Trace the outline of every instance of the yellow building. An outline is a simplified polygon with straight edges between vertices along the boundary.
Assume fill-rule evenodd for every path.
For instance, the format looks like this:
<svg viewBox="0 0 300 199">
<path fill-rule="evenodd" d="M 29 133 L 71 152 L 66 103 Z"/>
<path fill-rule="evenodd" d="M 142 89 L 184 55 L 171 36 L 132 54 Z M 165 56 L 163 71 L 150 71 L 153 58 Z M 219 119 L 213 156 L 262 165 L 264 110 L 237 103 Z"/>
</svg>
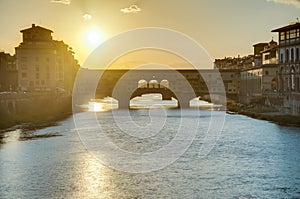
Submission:
<svg viewBox="0 0 300 199">
<path fill-rule="evenodd" d="M 77 60 L 74 59 L 74 53 L 70 47 L 62 41 L 53 40 L 52 35 L 53 31 L 36 25 L 32 23 L 32 27 L 27 29 L 21 30 L 22 36 L 22 42 L 19 46 L 15 48 L 18 72 L 18 86 L 21 91 L 59 91 L 69 93 L 71 93 L 75 77 L 79 66 Z"/>
</svg>

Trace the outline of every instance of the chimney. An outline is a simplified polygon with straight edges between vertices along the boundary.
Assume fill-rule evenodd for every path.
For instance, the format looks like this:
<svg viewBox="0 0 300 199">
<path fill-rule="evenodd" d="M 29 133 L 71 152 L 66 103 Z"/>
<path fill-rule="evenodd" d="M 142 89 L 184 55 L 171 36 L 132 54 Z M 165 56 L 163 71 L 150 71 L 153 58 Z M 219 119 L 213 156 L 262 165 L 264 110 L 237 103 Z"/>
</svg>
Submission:
<svg viewBox="0 0 300 199">
<path fill-rule="evenodd" d="M 36 27 L 35 26 L 35 24 L 32 24 L 32 28 Z"/>
</svg>

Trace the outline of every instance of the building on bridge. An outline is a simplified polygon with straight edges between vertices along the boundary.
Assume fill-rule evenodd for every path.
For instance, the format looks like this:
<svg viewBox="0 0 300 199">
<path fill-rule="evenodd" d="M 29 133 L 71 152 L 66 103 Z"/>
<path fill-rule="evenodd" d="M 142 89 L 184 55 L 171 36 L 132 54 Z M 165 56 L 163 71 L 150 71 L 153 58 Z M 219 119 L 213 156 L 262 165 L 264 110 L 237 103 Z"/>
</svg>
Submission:
<svg viewBox="0 0 300 199">
<path fill-rule="evenodd" d="M 52 91 L 57 90 L 62 91 L 71 92 L 76 74 L 79 67 L 77 60 L 74 59 L 74 53 L 70 47 L 62 41 L 53 40 L 52 35 L 53 31 L 36 25 L 32 23 L 32 27 L 27 29 L 21 30 L 22 36 L 22 42 L 19 46 L 15 48 L 18 72 L 18 86 L 21 91 Z"/>
<path fill-rule="evenodd" d="M 18 75 L 16 65 L 15 56 L 10 55 L 9 53 L 1 52 L 0 53 L 0 92 L 9 92 L 16 91 L 18 83 L 17 79 Z"/>
<path fill-rule="evenodd" d="M 279 65 L 278 63 L 279 71 L 279 82 L 278 80 L 279 88 L 279 93 L 284 99 L 284 111 L 289 114 L 300 115 L 300 57 L 299 53 L 300 45 L 300 23 L 298 22 L 293 24 L 288 25 L 272 30 L 272 32 L 278 32 L 279 48 Z"/>
</svg>

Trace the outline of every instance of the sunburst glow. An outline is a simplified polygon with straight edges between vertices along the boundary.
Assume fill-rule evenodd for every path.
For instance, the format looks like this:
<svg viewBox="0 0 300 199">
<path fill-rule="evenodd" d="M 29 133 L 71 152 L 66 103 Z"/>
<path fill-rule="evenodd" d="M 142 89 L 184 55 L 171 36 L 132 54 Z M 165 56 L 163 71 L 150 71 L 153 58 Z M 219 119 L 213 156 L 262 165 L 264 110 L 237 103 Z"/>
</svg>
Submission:
<svg viewBox="0 0 300 199">
<path fill-rule="evenodd" d="M 104 37 L 102 31 L 97 27 L 92 27 L 86 31 L 85 38 L 86 45 L 91 48 L 95 48 L 96 47 L 104 41 Z"/>
</svg>

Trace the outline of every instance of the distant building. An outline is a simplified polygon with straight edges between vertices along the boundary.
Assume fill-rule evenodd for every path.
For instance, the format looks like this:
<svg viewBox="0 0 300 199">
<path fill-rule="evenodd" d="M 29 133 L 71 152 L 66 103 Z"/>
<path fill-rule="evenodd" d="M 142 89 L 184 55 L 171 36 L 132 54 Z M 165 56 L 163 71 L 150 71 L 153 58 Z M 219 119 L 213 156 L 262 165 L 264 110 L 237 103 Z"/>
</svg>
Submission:
<svg viewBox="0 0 300 199">
<path fill-rule="evenodd" d="M 232 100 L 233 99 L 237 100 L 237 96 L 239 93 L 240 87 L 239 89 L 240 83 L 240 74 L 239 70 L 233 69 L 220 69 L 219 71 L 221 75 L 228 98 L 229 96 Z M 236 97 L 233 97 L 234 96 Z"/>
<path fill-rule="evenodd" d="M 18 84 L 17 78 L 18 76 L 16 64 L 15 60 L 15 56 L 13 56 L 7 53 L 1 52 L 0 53 L 0 92 L 7 92 L 16 91 Z"/>
<path fill-rule="evenodd" d="M 215 59 L 214 66 L 215 68 L 222 69 L 237 69 L 248 68 L 253 66 L 253 55 L 247 55 L 249 56 L 240 57 L 240 56 L 232 58 L 233 57 L 226 57 L 223 59 Z"/>
<path fill-rule="evenodd" d="M 291 114 L 296 115 L 300 115 L 300 59 L 299 55 L 300 41 L 300 23 L 299 22 L 272 30 L 272 32 L 278 32 L 279 42 L 278 50 L 279 52 L 279 70 L 278 87 L 279 92 L 284 98 L 284 106 L 285 112 Z"/>
<path fill-rule="evenodd" d="M 15 48 L 18 72 L 18 86 L 21 91 L 55 91 L 53 90 L 63 91 L 70 93 L 72 90 L 75 76 L 79 67 L 77 60 L 74 59 L 74 53 L 70 47 L 62 41 L 53 40 L 52 35 L 53 31 L 36 25 L 32 23 L 32 27 L 27 29 L 21 30 L 23 41 L 19 46 Z"/>
<path fill-rule="evenodd" d="M 263 48 L 265 49 L 261 51 L 262 63 L 262 89 L 262 93 L 264 96 L 277 94 L 278 71 L 278 47 L 277 42 L 273 41 L 273 39 Z"/>
<path fill-rule="evenodd" d="M 261 52 L 266 49 L 264 48 L 268 46 L 268 43 L 266 42 L 260 42 L 262 43 L 258 43 L 253 45 L 254 53 L 254 57 L 253 62 L 254 62 L 253 66 L 261 66 L 262 64 L 262 56 Z"/>
<path fill-rule="evenodd" d="M 261 91 L 262 83 L 262 68 L 261 66 L 257 66 L 255 67 L 242 69 L 240 72 L 241 79 L 240 82 L 240 93 L 239 91 L 240 102 L 247 104 L 251 103 L 253 99 L 261 98 L 262 96 L 262 89 Z"/>
<path fill-rule="evenodd" d="M 271 40 L 270 42 L 260 43 L 253 45 L 254 49 L 254 65 L 253 67 L 241 69 L 241 75 L 240 98 L 241 102 L 246 104 L 259 101 L 264 104 L 264 98 L 277 98 L 277 81 L 278 67 L 277 63 L 278 55 L 278 49 L 277 42 Z"/>
</svg>

